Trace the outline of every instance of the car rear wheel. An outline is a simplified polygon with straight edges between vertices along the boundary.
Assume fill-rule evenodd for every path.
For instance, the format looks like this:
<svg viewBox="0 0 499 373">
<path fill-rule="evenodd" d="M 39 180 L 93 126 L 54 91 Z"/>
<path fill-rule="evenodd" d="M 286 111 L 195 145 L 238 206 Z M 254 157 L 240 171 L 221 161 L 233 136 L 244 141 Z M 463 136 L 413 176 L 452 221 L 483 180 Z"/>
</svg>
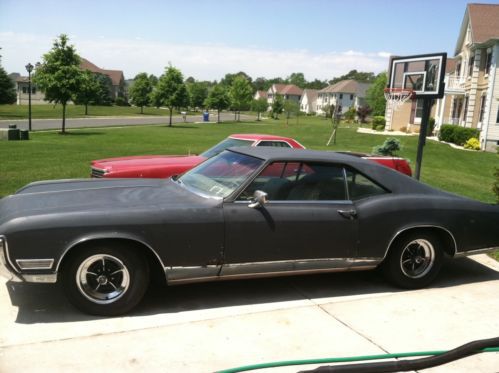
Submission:
<svg viewBox="0 0 499 373">
<path fill-rule="evenodd" d="M 149 268 L 146 259 L 131 247 L 112 245 L 100 245 L 92 247 L 83 248 L 69 257 L 63 269 L 62 276 L 63 287 L 70 301 L 78 308 L 87 313 L 105 316 L 115 316 L 128 312 L 140 302 L 147 288 L 149 281 Z"/>
<path fill-rule="evenodd" d="M 430 284 L 436 277 L 441 269 L 443 258 L 443 252 L 440 241 L 434 234 L 427 232 L 417 232 L 417 231 L 405 235 L 397 239 L 392 246 L 388 256 L 382 266 L 385 275 L 391 282 L 400 287 L 410 289 L 421 288 Z"/>
</svg>

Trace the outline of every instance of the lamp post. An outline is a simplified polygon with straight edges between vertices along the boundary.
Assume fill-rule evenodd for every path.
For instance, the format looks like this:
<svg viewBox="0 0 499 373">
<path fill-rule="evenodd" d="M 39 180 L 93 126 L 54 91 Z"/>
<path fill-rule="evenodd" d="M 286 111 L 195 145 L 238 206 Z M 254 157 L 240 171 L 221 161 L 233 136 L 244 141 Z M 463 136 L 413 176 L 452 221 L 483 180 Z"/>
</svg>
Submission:
<svg viewBox="0 0 499 373">
<path fill-rule="evenodd" d="M 30 63 L 28 63 L 25 67 L 28 73 L 28 84 L 29 84 L 28 88 L 29 108 L 29 131 L 32 131 L 32 122 L 31 103 L 31 94 L 32 90 L 31 83 L 31 73 L 33 69 L 34 66 Z"/>
</svg>

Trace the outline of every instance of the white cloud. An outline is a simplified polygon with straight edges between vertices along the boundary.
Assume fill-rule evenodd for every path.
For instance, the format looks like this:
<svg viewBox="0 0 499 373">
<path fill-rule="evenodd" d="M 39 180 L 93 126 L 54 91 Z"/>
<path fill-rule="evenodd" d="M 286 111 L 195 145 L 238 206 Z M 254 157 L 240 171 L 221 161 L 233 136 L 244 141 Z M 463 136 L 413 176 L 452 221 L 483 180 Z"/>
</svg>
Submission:
<svg viewBox="0 0 499 373">
<path fill-rule="evenodd" d="M 185 77 L 192 76 L 198 79 L 218 80 L 230 72 L 244 71 L 254 78 L 261 76 L 268 78 L 289 76 L 292 72 L 303 72 L 308 80 L 319 79 L 327 79 L 344 74 L 353 69 L 377 72 L 387 69 L 389 53 L 381 51 L 373 53 L 351 50 L 340 52 L 335 51 L 324 53 L 313 52 L 308 50 L 275 50 L 253 47 L 236 47 L 213 43 L 207 44 L 178 44 L 139 39 L 112 39 L 101 37 L 92 40 L 79 36 L 73 41 L 79 54 L 102 68 L 123 70 L 126 78 L 130 78 L 143 71 L 159 75 L 170 62 L 182 71 Z M 25 63 L 39 61 L 51 47 L 54 37 L 10 32 L 0 32 L 0 40 L 2 64 L 7 71 L 24 73 Z"/>
</svg>

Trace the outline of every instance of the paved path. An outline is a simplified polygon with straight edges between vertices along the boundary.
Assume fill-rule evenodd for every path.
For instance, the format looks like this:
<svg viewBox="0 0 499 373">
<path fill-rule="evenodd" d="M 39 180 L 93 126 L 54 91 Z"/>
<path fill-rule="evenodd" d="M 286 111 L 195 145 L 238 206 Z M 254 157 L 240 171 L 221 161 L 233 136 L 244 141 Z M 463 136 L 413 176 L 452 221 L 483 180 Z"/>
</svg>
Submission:
<svg viewBox="0 0 499 373">
<path fill-rule="evenodd" d="M 497 337 L 499 333 L 499 264 L 484 254 L 471 259 L 465 258 L 446 262 L 441 274 L 431 288 L 413 291 L 400 291 L 386 284 L 375 271 L 188 285 L 153 289 L 136 311 L 126 317 L 102 318 L 83 315 L 70 306 L 56 286 L 36 284 L 19 284 L 0 282 L 0 372 L 17 372 L 208 372 L 242 365 L 280 360 L 347 356 L 448 349 L 475 339 Z M 463 359 L 425 372 L 496 372 L 499 365 L 499 353 L 487 353 Z M 258 371 L 270 373 L 299 371 L 313 366 L 300 366 Z"/>
<path fill-rule="evenodd" d="M 104 117 L 82 118 L 66 118 L 66 129 L 77 128 L 118 126 L 129 125 L 164 124 L 168 124 L 170 118 L 166 116 L 138 116 L 133 117 Z M 61 119 L 32 119 L 32 130 L 49 130 L 61 128 Z M 19 129 L 28 129 L 28 119 L 21 120 L 0 120 L 0 128 L 7 128 L 9 124 L 16 124 Z M 221 113 L 221 121 L 230 121 L 234 120 L 234 113 Z M 201 115 L 187 116 L 187 122 L 202 122 L 202 117 Z M 182 116 L 174 116 L 171 120 L 175 123 L 183 122 Z M 241 114 L 241 120 L 254 120 L 255 117 Z M 210 113 L 210 121 L 216 121 L 216 114 Z"/>
</svg>

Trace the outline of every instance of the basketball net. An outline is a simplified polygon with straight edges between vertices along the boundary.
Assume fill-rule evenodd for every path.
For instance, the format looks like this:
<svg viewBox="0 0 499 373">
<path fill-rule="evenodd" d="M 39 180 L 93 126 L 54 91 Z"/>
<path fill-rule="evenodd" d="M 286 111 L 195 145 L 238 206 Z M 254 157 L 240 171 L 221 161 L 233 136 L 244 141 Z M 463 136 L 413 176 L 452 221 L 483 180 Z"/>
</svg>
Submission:
<svg viewBox="0 0 499 373">
<path fill-rule="evenodd" d="M 407 101 L 414 96 L 414 92 L 412 89 L 392 88 L 385 88 L 384 91 L 384 95 L 388 105 L 389 105 L 389 118 L 385 118 L 388 125 L 387 128 L 391 130 L 392 126 L 393 112 L 399 110 L 402 105 Z"/>
</svg>

